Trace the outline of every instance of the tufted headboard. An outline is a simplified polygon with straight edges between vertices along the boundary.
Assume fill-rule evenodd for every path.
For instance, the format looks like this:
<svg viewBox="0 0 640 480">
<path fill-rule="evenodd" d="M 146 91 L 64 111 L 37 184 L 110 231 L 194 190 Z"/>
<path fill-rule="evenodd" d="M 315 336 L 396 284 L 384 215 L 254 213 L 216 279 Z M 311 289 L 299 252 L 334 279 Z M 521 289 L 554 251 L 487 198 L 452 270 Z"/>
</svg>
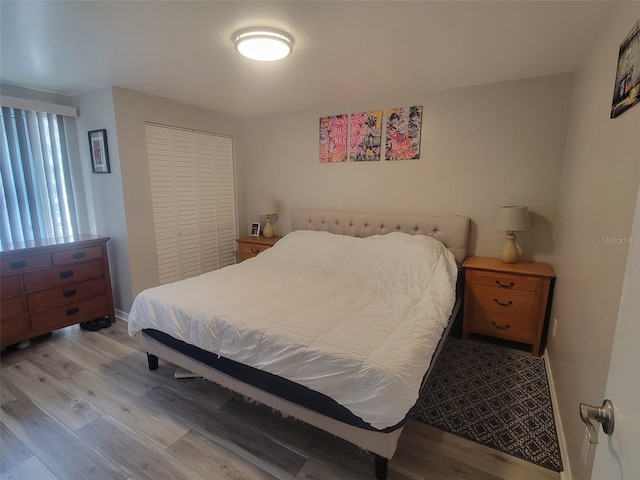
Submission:
<svg viewBox="0 0 640 480">
<path fill-rule="evenodd" d="M 328 231 L 333 233 L 361 237 L 390 233 L 396 231 L 412 234 L 427 235 L 439 240 L 454 254 L 458 264 L 462 264 L 467 255 L 470 226 L 470 218 L 454 215 L 436 216 L 406 215 L 328 210 L 293 209 L 292 216 L 292 230 L 309 230 Z"/>
</svg>

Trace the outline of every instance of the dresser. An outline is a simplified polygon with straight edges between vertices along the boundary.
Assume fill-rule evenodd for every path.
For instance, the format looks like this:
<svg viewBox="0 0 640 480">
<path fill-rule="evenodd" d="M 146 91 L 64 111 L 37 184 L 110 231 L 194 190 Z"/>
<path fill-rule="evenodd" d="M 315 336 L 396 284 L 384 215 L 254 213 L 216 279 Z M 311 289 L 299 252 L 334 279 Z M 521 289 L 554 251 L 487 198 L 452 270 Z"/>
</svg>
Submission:
<svg viewBox="0 0 640 480">
<path fill-rule="evenodd" d="M 276 236 L 271 238 L 267 238 L 261 235 L 259 236 L 249 236 L 236 239 L 238 246 L 238 262 L 241 262 L 249 258 L 252 258 L 261 252 L 273 246 L 282 237 Z"/>
<path fill-rule="evenodd" d="M 70 325 L 104 317 L 115 320 L 113 300 L 106 245 L 109 238 L 92 235 L 78 235 L 22 244 L 3 245 L 0 251 L 0 341 L 2 348 L 52 331 Z"/>
<path fill-rule="evenodd" d="M 468 257 L 463 264 L 465 272 L 465 291 L 463 321 L 463 339 L 467 339 L 470 333 L 474 333 L 501 339 L 530 345 L 532 354 L 536 356 L 541 355 L 541 345 L 545 331 L 555 277 L 554 269 L 548 264 L 536 262 L 521 262 L 513 264 L 506 264 L 495 258 L 479 257 Z"/>
</svg>

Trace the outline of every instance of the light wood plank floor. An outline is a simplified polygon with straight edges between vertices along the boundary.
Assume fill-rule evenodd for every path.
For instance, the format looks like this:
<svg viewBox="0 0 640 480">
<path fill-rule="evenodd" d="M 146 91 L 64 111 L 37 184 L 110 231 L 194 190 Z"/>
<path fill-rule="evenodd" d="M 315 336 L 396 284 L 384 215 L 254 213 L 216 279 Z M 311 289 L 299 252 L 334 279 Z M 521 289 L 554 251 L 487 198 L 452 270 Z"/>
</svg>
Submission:
<svg viewBox="0 0 640 480">
<path fill-rule="evenodd" d="M 316 429 L 282 417 L 261 406 L 246 403 L 240 398 L 202 379 L 174 379 L 175 367 L 161 360 L 159 370 L 152 372 L 147 369 L 146 356 L 126 333 L 126 322 L 118 321 L 109 328 L 96 332 L 85 332 L 74 326 L 54 332 L 51 338 L 24 350 L 5 353 L 1 361 L 0 474 L 1 479 L 66 480 L 138 479 L 249 480 L 254 479 L 329 480 L 374 479 L 372 455 Z M 559 480 L 559 474 L 410 420 L 402 433 L 396 455 L 389 464 L 389 479 Z"/>
</svg>

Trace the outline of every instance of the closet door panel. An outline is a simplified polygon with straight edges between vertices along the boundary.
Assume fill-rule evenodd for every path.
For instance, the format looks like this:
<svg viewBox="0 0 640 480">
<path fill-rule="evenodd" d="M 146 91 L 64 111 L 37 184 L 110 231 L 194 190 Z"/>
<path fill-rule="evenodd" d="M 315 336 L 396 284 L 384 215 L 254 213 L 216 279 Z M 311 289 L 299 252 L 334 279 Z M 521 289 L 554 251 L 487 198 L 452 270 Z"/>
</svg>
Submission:
<svg viewBox="0 0 640 480">
<path fill-rule="evenodd" d="M 194 276 L 235 263 L 236 216 L 235 211 L 232 142 L 230 138 L 160 126 L 146 125 L 148 150 L 160 284 Z"/>
</svg>

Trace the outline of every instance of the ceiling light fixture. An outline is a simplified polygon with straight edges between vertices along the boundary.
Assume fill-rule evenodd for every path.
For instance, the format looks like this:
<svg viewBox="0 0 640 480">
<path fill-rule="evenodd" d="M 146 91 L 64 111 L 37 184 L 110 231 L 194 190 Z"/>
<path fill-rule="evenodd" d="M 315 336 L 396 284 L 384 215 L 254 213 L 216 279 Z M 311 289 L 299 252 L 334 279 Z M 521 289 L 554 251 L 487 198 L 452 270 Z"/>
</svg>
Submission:
<svg viewBox="0 0 640 480">
<path fill-rule="evenodd" d="M 252 27 L 239 30 L 231 36 L 237 52 L 248 58 L 259 61 L 272 61 L 279 60 L 286 57 L 291 53 L 294 40 L 292 36 L 284 31 L 272 28 L 264 27 Z"/>
</svg>

